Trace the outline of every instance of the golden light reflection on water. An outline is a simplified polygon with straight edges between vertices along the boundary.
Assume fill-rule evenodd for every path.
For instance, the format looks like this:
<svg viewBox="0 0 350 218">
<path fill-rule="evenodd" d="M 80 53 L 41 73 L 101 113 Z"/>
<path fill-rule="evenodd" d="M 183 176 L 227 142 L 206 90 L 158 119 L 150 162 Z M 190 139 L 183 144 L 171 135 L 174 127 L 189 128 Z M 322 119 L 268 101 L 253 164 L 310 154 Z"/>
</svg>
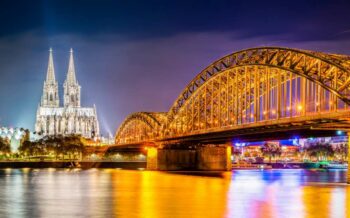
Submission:
<svg viewBox="0 0 350 218">
<path fill-rule="evenodd" d="M 115 172 L 112 177 L 113 181 L 114 199 L 118 199 L 114 203 L 114 211 L 116 215 L 128 214 L 137 217 L 183 217 L 188 216 L 195 217 L 223 217 L 226 212 L 226 205 L 225 201 L 230 181 L 229 179 L 204 177 L 197 177 L 185 175 L 177 175 L 159 172 L 149 171 L 141 172 Z M 119 191 L 129 186 L 134 187 L 133 192 L 123 193 Z"/>
<path fill-rule="evenodd" d="M 154 218 L 173 217 L 286 217 L 292 218 L 297 217 L 350 217 L 350 186 L 339 182 L 345 180 L 345 171 L 326 172 L 295 170 L 235 171 L 231 173 L 170 173 L 150 171 L 100 170 L 81 170 L 77 171 L 55 170 L 36 170 L 28 169 L 14 170 L 0 170 L 0 186 L 4 188 L 0 190 L 0 217 L 150 217 Z"/>
</svg>

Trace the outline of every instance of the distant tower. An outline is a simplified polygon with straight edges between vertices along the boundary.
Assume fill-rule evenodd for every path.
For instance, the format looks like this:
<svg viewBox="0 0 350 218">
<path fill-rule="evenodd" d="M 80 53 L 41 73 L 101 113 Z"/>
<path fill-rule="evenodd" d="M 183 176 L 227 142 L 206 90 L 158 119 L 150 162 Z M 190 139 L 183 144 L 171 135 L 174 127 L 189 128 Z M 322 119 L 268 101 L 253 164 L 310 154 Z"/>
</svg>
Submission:
<svg viewBox="0 0 350 218">
<path fill-rule="evenodd" d="M 74 63 L 73 55 L 73 51 L 71 48 L 70 52 L 70 56 L 68 70 L 66 79 L 64 83 L 64 107 L 80 107 L 80 94 L 81 88 L 76 79 Z"/>
<path fill-rule="evenodd" d="M 41 100 L 41 106 L 44 107 L 59 107 L 58 85 L 55 78 L 54 64 L 53 61 L 52 49 L 50 47 L 49 54 L 49 58 L 47 72 L 46 79 L 44 82 L 43 90 L 43 94 Z"/>
</svg>

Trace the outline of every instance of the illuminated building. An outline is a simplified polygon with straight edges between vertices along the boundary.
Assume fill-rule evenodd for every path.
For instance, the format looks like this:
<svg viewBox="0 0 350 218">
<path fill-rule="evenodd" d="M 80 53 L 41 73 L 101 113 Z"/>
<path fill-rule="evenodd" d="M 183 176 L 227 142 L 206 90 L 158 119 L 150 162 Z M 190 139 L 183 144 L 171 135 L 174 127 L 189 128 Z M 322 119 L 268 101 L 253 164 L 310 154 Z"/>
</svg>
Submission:
<svg viewBox="0 0 350 218">
<path fill-rule="evenodd" d="M 99 137 L 99 125 L 96 111 L 96 107 L 81 107 L 81 87 L 76 78 L 73 55 L 73 51 L 71 48 L 67 75 L 63 86 L 64 90 L 63 107 L 60 106 L 60 101 L 58 91 L 58 83 L 55 78 L 55 75 L 52 50 L 50 49 L 49 59 L 46 80 L 44 81 L 43 92 L 40 105 L 38 107 L 36 116 L 35 131 L 43 136 L 50 135 L 62 135 L 79 134 L 87 138 L 94 138 Z"/>
</svg>

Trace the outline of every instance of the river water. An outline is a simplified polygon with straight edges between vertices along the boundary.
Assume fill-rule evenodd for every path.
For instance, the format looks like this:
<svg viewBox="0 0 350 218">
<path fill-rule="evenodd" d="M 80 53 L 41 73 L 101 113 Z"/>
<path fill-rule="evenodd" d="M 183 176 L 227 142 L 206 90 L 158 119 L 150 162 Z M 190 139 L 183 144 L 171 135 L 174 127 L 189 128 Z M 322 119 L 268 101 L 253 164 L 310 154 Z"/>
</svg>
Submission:
<svg viewBox="0 0 350 218">
<path fill-rule="evenodd" d="M 5 169 L 0 171 L 0 217 L 129 217 L 150 217 L 154 218 L 173 217 L 189 217 L 193 218 L 206 217 L 286 217 L 290 218 L 299 217 L 350 217 L 350 186 L 345 184 L 346 170 L 321 171 L 299 170 L 240 170 L 222 173 L 173 173 L 146 171 L 133 171 L 105 169 L 76 170 L 42 169 Z"/>
</svg>

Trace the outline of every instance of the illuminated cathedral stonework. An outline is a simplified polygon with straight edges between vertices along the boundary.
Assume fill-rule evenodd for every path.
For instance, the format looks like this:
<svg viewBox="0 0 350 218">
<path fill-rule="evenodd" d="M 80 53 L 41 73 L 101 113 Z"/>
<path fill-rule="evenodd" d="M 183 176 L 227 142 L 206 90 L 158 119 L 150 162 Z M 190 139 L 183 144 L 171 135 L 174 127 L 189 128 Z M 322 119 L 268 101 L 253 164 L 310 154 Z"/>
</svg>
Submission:
<svg viewBox="0 0 350 218">
<path fill-rule="evenodd" d="M 63 87 L 64 88 L 63 107 L 60 106 L 60 103 L 58 91 L 58 84 L 55 78 L 54 64 L 53 61 L 52 48 L 50 50 L 47 73 L 43 88 L 43 92 L 40 104 L 38 107 L 36 116 L 35 131 L 42 134 L 43 136 L 50 135 L 62 135 L 79 134 L 87 138 L 92 138 L 99 137 L 99 125 L 96 111 L 96 107 L 81 107 L 81 87 L 76 79 L 72 48 L 70 51 L 70 57 L 67 75 Z"/>
</svg>

